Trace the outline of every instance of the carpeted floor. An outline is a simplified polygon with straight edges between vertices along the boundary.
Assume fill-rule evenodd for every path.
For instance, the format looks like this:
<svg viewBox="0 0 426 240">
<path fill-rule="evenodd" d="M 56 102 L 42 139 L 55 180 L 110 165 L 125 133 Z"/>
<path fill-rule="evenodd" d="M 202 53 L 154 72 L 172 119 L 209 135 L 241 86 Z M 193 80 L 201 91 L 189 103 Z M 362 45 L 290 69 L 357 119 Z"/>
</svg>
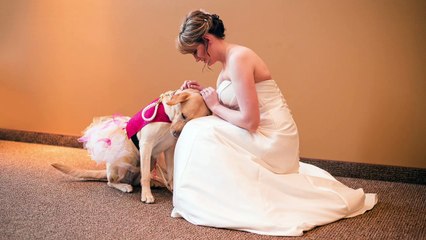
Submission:
<svg viewBox="0 0 426 240">
<path fill-rule="evenodd" d="M 109 187 L 103 182 L 82 182 L 63 175 L 49 165 L 56 162 L 82 168 L 102 168 L 102 166 L 97 166 L 88 158 L 85 150 L 72 148 L 6 141 L 0 141 L 0 239 L 408 239 L 426 239 L 426 185 L 421 185 L 338 177 L 340 181 L 353 188 L 362 188 L 367 192 L 378 192 L 379 202 L 374 209 L 363 215 L 354 218 L 341 220 L 306 232 L 303 237 L 293 237 L 289 238 L 258 235 L 244 232 L 195 226 L 182 219 L 171 218 L 172 202 L 172 194 L 163 189 L 155 189 L 156 203 L 151 205 L 140 203 L 140 188 L 133 193 L 125 194 Z"/>
</svg>

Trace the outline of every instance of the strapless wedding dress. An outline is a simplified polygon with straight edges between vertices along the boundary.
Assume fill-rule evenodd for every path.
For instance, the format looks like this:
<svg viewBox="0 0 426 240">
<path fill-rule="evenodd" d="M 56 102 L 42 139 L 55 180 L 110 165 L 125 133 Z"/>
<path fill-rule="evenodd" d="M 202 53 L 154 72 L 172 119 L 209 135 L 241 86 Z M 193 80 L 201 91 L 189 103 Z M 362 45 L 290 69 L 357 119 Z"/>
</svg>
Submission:
<svg viewBox="0 0 426 240">
<path fill-rule="evenodd" d="M 182 217 L 193 224 L 206 226 L 239 230 L 268 235 L 285 236 L 300 236 L 304 231 L 344 218 L 353 217 L 373 208 L 377 201 L 377 194 L 365 194 L 363 189 L 352 189 L 339 182 L 326 171 L 312 165 L 299 162 L 299 143 L 297 127 L 279 88 L 274 80 L 267 80 L 256 84 L 260 111 L 260 125 L 256 132 L 250 133 L 215 116 L 204 117 L 188 122 L 178 140 L 175 153 L 173 206 L 172 217 Z M 221 102 L 228 107 L 238 109 L 238 105 L 231 82 L 225 80 L 216 88 Z"/>
</svg>

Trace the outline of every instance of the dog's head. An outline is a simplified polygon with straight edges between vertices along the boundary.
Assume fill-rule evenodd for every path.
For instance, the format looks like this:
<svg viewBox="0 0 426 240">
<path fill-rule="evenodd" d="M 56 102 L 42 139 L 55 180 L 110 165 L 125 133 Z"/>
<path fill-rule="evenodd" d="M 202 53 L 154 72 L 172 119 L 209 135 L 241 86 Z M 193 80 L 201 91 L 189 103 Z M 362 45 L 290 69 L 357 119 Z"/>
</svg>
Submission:
<svg viewBox="0 0 426 240">
<path fill-rule="evenodd" d="M 180 107 L 175 114 L 170 127 L 170 131 L 174 137 L 178 137 L 180 134 L 185 124 L 189 121 L 193 119 L 205 116 L 211 115 L 211 111 L 208 108 L 198 90 L 192 89 L 186 89 L 182 91 L 173 95 L 171 99 L 166 103 L 172 106 L 180 103 Z"/>
</svg>

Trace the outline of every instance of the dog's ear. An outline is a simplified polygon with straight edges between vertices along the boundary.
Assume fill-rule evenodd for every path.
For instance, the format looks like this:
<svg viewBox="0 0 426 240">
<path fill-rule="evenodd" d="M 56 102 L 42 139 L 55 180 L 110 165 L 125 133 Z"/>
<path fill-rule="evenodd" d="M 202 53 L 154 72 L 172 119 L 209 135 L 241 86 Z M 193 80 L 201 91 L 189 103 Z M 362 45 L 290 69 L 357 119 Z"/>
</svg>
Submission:
<svg viewBox="0 0 426 240">
<path fill-rule="evenodd" d="M 175 105 L 179 103 L 187 101 L 191 94 L 187 92 L 183 92 L 178 94 L 173 95 L 171 99 L 166 103 L 169 105 Z"/>
</svg>

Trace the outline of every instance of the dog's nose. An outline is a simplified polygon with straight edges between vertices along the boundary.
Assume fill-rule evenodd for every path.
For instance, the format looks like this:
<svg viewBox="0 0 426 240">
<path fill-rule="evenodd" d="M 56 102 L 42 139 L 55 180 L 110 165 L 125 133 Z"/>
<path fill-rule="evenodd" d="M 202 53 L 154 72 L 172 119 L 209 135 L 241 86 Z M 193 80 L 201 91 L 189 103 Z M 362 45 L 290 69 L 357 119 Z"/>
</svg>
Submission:
<svg viewBox="0 0 426 240">
<path fill-rule="evenodd" d="M 177 138 L 179 137 L 180 133 L 181 132 L 175 131 L 173 131 L 172 135 Z"/>
</svg>

